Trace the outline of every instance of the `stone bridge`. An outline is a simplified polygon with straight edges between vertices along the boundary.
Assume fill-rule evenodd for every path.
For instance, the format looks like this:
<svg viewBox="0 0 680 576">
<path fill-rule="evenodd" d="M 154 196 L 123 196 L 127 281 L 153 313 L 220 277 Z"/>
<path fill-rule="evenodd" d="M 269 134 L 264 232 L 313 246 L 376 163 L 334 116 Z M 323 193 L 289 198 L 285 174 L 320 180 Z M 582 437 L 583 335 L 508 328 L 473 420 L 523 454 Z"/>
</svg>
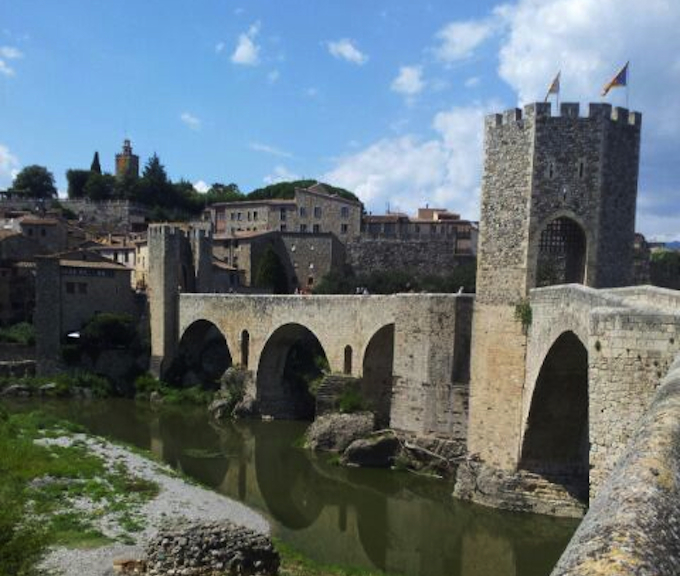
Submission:
<svg viewBox="0 0 680 576">
<path fill-rule="evenodd" d="M 580 476 L 593 496 L 622 453 L 636 427 L 648 408 L 663 376 L 667 373 L 680 348 L 680 292 L 647 286 L 598 290 L 575 284 L 535 289 L 530 292 L 532 318 L 527 337 L 525 382 L 522 394 L 518 449 L 518 467 L 542 473 L 559 473 L 565 469 Z"/>
<path fill-rule="evenodd" d="M 258 399 L 262 412 L 277 417 L 295 416 L 284 373 L 287 356 L 295 342 L 314 336 L 322 348 L 332 372 L 362 377 L 362 392 L 381 411 L 386 412 L 386 421 L 393 427 L 421 434 L 434 433 L 454 436 L 463 425 L 465 399 L 457 396 L 468 381 L 472 296 L 407 294 L 384 296 L 265 296 L 186 293 L 179 295 L 176 358 L 202 355 L 212 340 L 226 346 L 231 363 L 248 369 L 252 375 L 250 393 Z M 224 368 L 217 357 L 218 371 Z"/>
</svg>

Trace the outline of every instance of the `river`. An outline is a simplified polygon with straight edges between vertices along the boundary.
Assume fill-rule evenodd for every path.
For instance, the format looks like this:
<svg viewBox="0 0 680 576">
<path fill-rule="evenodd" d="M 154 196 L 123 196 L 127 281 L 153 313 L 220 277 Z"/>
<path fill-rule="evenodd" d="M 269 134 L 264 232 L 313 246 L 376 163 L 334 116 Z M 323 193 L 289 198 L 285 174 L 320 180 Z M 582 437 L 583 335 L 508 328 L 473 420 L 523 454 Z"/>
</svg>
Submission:
<svg viewBox="0 0 680 576">
<path fill-rule="evenodd" d="M 273 534 L 311 558 L 320 562 L 378 569 L 407 576 L 548 576 L 577 526 L 579 521 L 501 512 L 452 499 L 452 485 L 440 480 L 419 477 L 407 472 L 345 468 L 332 464 L 326 457 L 313 455 L 295 445 L 305 430 L 306 423 L 242 421 L 218 425 L 209 421 L 204 409 L 193 407 L 167 407 L 156 409 L 129 400 L 111 399 L 103 401 L 41 403 L 44 409 L 84 425 L 90 432 L 144 448 L 190 477 L 265 514 L 271 522 Z M 21 409 L 37 406 L 34 401 L 23 403 Z"/>
</svg>

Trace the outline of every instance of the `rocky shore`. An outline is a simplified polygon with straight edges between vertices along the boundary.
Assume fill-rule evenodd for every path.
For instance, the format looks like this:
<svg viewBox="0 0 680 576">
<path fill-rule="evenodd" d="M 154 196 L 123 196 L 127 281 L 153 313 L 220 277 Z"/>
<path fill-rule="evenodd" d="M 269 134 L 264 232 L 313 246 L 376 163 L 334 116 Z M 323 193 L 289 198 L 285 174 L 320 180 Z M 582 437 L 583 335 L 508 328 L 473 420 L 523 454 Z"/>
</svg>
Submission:
<svg viewBox="0 0 680 576">
<path fill-rule="evenodd" d="M 156 541 L 163 530 L 168 531 L 168 522 L 211 523 L 212 529 L 218 531 L 220 526 L 237 525 L 243 538 L 245 534 L 268 535 L 269 525 L 262 516 L 239 503 L 217 493 L 190 483 L 178 476 L 173 469 L 120 446 L 102 439 L 82 434 L 77 434 L 55 438 L 46 438 L 39 441 L 44 445 L 56 445 L 60 446 L 85 445 L 94 454 L 105 460 L 107 467 L 125 471 L 129 476 L 158 484 L 158 494 L 134 510 L 135 529 L 131 531 L 118 515 L 107 512 L 104 503 L 88 497 L 80 497 L 67 503 L 69 507 L 94 520 L 96 528 L 111 542 L 92 549 L 77 549 L 62 547 L 51 548 L 44 560 L 42 567 L 51 574 L 62 574 L 66 576 L 108 576 L 114 573 L 114 560 L 118 568 L 127 561 L 146 560 L 148 543 Z"/>
</svg>

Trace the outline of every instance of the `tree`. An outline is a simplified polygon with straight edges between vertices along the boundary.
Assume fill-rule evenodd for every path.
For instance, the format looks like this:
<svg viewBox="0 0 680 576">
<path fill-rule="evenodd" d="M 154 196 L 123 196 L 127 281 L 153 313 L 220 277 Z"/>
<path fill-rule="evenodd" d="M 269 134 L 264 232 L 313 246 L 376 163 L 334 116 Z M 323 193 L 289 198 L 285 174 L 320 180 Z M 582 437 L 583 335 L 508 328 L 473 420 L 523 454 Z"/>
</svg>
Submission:
<svg viewBox="0 0 680 576">
<path fill-rule="evenodd" d="M 102 174 L 98 151 L 95 151 L 94 157 L 91 166 L 90 170 L 95 173 L 100 174 Z"/>
<path fill-rule="evenodd" d="M 55 185 L 54 176 L 45 167 L 37 165 L 31 165 L 22 169 L 14 179 L 11 191 L 20 194 L 35 198 L 52 198 L 57 196 L 57 192 Z"/>
<path fill-rule="evenodd" d="M 146 204 L 153 206 L 168 206 L 171 204 L 172 190 L 172 184 L 168 177 L 164 167 L 160 162 L 159 158 L 155 152 L 152 157 L 150 157 L 145 166 L 139 184 L 139 192 L 137 200 Z"/>
<path fill-rule="evenodd" d="M 83 198 L 85 194 L 84 190 L 88 180 L 93 172 L 87 170 L 69 169 L 66 173 L 68 184 L 68 196 L 70 199 L 79 198 Z"/>
<path fill-rule="evenodd" d="M 84 188 L 84 193 L 86 197 L 92 200 L 108 200 L 113 199 L 115 183 L 115 178 L 109 174 L 99 174 L 92 172 Z"/>
<path fill-rule="evenodd" d="M 254 284 L 258 287 L 272 289 L 273 293 L 278 294 L 284 294 L 288 292 L 288 284 L 286 271 L 279 257 L 271 245 L 268 245 L 258 263 Z"/>
</svg>

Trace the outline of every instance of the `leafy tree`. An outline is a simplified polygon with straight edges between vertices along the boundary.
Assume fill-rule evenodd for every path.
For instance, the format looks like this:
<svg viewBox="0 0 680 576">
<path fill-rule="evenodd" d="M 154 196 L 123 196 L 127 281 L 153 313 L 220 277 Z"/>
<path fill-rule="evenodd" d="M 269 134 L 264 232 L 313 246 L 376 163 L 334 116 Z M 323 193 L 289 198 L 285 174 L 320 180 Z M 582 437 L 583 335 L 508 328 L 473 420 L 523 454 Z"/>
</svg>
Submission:
<svg viewBox="0 0 680 576">
<path fill-rule="evenodd" d="M 114 195 L 115 179 L 111 174 L 97 174 L 96 172 L 92 172 L 84 188 L 84 195 L 92 200 L 108 200 L 112 199 Z"/>
<path fill-rule="evenodd" d="M 85 197 L 85 192 L 84 190 L 88 180 L 93 172 L 87 170 L 71 169 L 66 172 L 66 175 L 68 183 L 68 198 L 73 199 L 81 198 Z"/>
<path fill-rule="evenodd" d="M 145 165 L 136 196 L 136 200 L 151 206 L 172 206 L 172 184 L 167 175 L 165 168 L 161 163 L 159 158 L 155 152 L 149 159 Z"/>
<path fill-rule="evenodd" d="M 219 202 L 231 202 L 244 200 L 246 197 L 240 190 L 237 184 L 233 183 L 226 185 L 219 183 L 214 183 L 204 196 L 206 205 Z"/>
<path fill-rule="evenodd" d="M 37 165 L 31 165 L 22 169 L 15 178 L 11 190 L 16 193 L 23 194 L 35 198 L 52 198 L 57 196 L 57 192 L 55 185 L 54 176 L 45 167 Z"/>
<path fill-rule="evenodd" d="M 316 180 L 301 180 L 286 182 L 282 182 L 270 185 L 263 188 L 257 189 L 246 195 L 244 199 L 249 200 L 282 199 L 290 199 L 294 198 L 296 188 L 308 188 L 318 183 Z M 359 199 L 351 192 L 342 188 L 336 187 L 324 183 L 320 183 L 332 194 L 336 194 L 348 200 L 359 201 Z"/>
<path fill-rule="evenodd" d="M 279 257 L 272 246 L 268 245 L 259 261 L 254 282 L 255 286 L 262 288 L 269 288 L 276 294 L 284 294 L 288 292 L 288 284 L 286 271 Z"/>
<path fill-rule="evenodd" d="M 98 174 L 102 174 L 98 151 L 95 151 L 94 157 L 91 166 L 90 171 Z"/>
<path fill-rule="evenodd" d="M 137 185 L 138 179 L 133 173 L 126 171 L 122 176 L 115 178 L 114 191 L 114 198 L 124 200 L 134 200 L 138 193 Z"/>
</svg>

